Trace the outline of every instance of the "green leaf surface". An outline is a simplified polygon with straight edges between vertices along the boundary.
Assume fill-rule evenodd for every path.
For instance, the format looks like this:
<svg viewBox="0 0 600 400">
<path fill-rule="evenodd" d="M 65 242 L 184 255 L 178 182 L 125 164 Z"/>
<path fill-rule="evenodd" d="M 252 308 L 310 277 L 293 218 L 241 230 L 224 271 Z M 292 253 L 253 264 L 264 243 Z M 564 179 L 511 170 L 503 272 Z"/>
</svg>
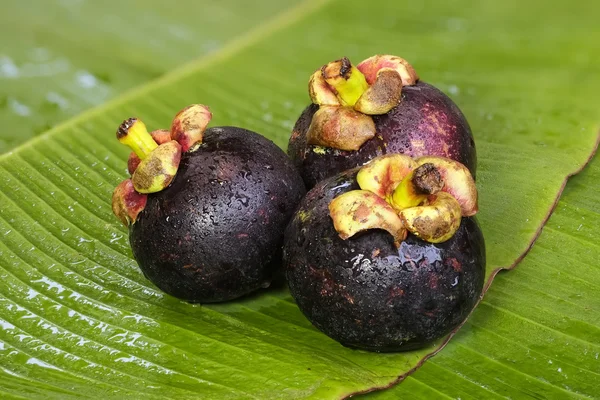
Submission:
<svg viewBox="0 0 600 400">
<path fill-rule="evenodd" d="M 93 106 L 102 104 L 126 90 L 149 81 L 186 62 L 218 51 L 230 41 L 297 4 L 300 0 L 263 0 L 254 2 L 234 0 L 179 0 L 175 3 L 159 1 L 131 1 L 111 0 L 95 1 L 73 0 L 3 0 L 0 16 L 0 117 L 4 127 L 0 132 L 0 152 L 4 152 L 59 123 Z"/>
<path fill-rule="evenodd" d="M 151 129 L 167 126 L 175 111 L 192 102 L 209 103 L 215 116 L 213 125 L 237 125 L 258 131 L 284 147 L 292 125 L 307 101 L 306 80 L 316 67 L 343 54 L 356 61 L 375 53 L 401 54 L 413 63 L 423 79 L 448 92 L 466 113 L 475 133 L 479 155 L 480 222 L 486 238 L 489 276 L 498 268 L 511 266 L 527 250 L 549 212 L 567 175 L 582 167 L 596 144 L 599 118 L 595 101 L 600 79 L 591 66 L 599 62 L 591 32 L 596 24 L 594 13 L 569 3 L 548 7 L 546 2 L 484 2 L 434 1 L 404 5 L 399 13 L 397 4 L 383 1 L 339 1 L 304 2 L 217 51 L 62 125 L 0 158 L 0 358 L 1 390 L 7 394 L 45 398 L 124 396 L 159 398 L 334 398 L 390 384 L 412 369 L 439 346 L 404 354 L 376 354 L 346 349 L 319 333 L 306 321 L 284 289 L 271 290 L 237 302 L 212 306 L 188 305 L 162 294 L 144 279 L 131 257 L 126 234 L 111 213 L 109 201 L 114 185 L 124 178 L 127 150 L 114 139 L 114 130 L 123 118 L 134 114 L 144 119 Z M 561 309 L 545 308 L 545 314 L 530 304 L 525 317 L 539 319 L 527 325 L 513 307 L 521 302 L 504 293 L 525 280 L 492 288 L 472 318 L 442 355 L 454 367 L 428 362 L 422 371 L 400 385 L 400 390 L 413 385 L 423 394 L 444 396 L 464 389 L 453 380 L 476 381 L 485 377 L 465 356 L 500 367 L 509 360 L 527 363 L 526 345 L 533 346 Z M 577 358 L 582 347 L 563 351 L 569 362 L 594 373 L 593 359 Z M 520 375 L 504 367 L 509 389 Z M 521 353 L 502 353 L 513 343 L 525 343 Z M 585 394 L 594 387 L 579 380 L 575 390 Z M 558 247 L 555 254 L 542 253 L 545 263 L 565 252 Z M 551 297 L 553 281 L 539 295 Z M 473 383 L 472 397 L 481 398 Z M 537 389 L 523 380 L 522 388 Z M 577 96 L 568 95 L 576 84 Z"/>
</svg>

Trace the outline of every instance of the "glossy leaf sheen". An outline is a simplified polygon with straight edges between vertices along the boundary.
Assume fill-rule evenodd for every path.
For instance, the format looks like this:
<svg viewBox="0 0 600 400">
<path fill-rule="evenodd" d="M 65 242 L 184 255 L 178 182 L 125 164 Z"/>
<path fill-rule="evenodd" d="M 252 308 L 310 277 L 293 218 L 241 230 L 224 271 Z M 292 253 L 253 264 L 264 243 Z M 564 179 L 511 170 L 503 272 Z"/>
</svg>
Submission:
<svg viewBox="0 0 600 400">
<path fill-rule="evenodd" d="M 123 118 L 136 114 L 145 120 L 150 130 L 168 126 L 175 111 L 190 103 L 210 104 L 214 117 L 211 126 L 236 125 L 256 130 L 284 147 L 295 119 L 308 101 L 306 82 L 315 67 L 344 54 L 357 61 L 376 53 L 399 54 L 411 62 L 422 78 L 450 94 L 468 117 L 476 137 L 479 159 L 480 220 L 487 242 L 489 272 L 512 265 L 527 248 L 552 205 L 566 176 L 582 166 L 594 147 L 598 130 L 597 96 L 600 80 L 592 66 L 600 61 L 591 32 L 596 25 L 594 13 L 572 4 L 547 7 L 545 2 L 469 3 L 438 1 L 405 3 L 400 14 L 393 2 L 329 1 L 304 2 L 216 52 L 62 125 L 0 158 L 0 395 L 48 398 L 121 395 L 175 398 L 333 398 L 389 384 L 413 368 L 437 346 L 417 352 L 381 355 L 345 349 L 313 328 L 299 312 L 285 289 L 270 290 L 235 303 L 208 306 L 188 305 L 162 294 L 143 278 L 131 256 L 126 233 L 109 209 L 112 188 L 125 177 L 127 150 L 114 139 L 114 130 Z M 592 222 L 583 238 L 577 228 L 581 215 L 592 220 L 599 211 L 583 180 L 570 194 L 579 210 L 564 211 L 553 219 L 565 218 L 566 238 L 557 227 L 555 243 L 546 234 L 538 249 L 519 271 L 501 276 L 465 327 L 443 352 L 396 389 L 405 395 L 474 398 L 495 394 L 517 396 L 520 391 L 594 396 L 597 373 L 597 321 L 583 313 L 598 308 L 594 297 L 598 276 L 589 272 L 598 250 L 575 247 L 583 241 L 595 242 Z M 561 371 L 538 370 L 537 360 L 562 360 Z M 575 278 L 556 284 L 564 262 Z M 562 246 L 565 239 L 583 261 L 572 260 Z M 549 345 L 554 334 L 563 341 L 558 349 Z"/>
<path fill-rule="evenodd" d="M 4 127 L 0 132 L 0 152 L 4 152 L 86 109 L 106 102 L 126 90 L 151 80 L 192 59 L 220 51 L 227 42 L 300 2 L 300 0 L 264 0 L 253 2 L 234 0 L 180 0 L 175 4 L 158 1 L 135 1 L 105 0 L 101 1 L 67 0 L 3 0 L 0 16 L 0 117 Z"/>
</svg>

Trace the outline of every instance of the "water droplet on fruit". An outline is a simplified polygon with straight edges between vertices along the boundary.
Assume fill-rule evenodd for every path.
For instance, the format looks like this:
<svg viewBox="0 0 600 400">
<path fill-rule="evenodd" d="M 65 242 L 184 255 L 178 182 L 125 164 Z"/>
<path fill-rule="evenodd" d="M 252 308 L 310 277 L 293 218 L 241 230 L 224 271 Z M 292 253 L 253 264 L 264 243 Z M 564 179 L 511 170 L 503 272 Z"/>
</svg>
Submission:
<svg viewBox="0 0 600 400">
<path fill-rule="evenodd" d="M 344 182 L 339 185 L 335 186 L 336 187 L 331 188 L 331 191 L 334 191 L 345 188 L 353 184 L 349 180 L 348 182 Z M 324 196 L 322 195 L 319 197 L 321 198 Z"/>
<path fill-rule="evenodd" d="M 305 238 L 306 229 L 301 229 L 297 236 L 296 242 L 297 240 L 297 245 L 301 247 L 305 243 L 306 237 Z"/>
<path fill-rule="evenodd" d="M 243 179 L 248 180 L 252 176 L 252 172 L 247 168 L 249 167 L 243 167 L 240 171 L 240 175 L 241 175 Z"/>
<path fill-rule="evenodd" d="M 261 286 L 261 287 L 265 289 L 269 287 L 270 287 L 271 283 L 270 281 L 266 281 L 262 283 Z"/>
<path fill-rule="evenodd" d="M 243 194 L 241 194 L 238 192 L 236 192 L 234 196 L 244 207 L 248 207 L 249 203 L 249 197 Z M 240 208 L 237 209 L 241 209 L 241 206 Z"/>
</svg>

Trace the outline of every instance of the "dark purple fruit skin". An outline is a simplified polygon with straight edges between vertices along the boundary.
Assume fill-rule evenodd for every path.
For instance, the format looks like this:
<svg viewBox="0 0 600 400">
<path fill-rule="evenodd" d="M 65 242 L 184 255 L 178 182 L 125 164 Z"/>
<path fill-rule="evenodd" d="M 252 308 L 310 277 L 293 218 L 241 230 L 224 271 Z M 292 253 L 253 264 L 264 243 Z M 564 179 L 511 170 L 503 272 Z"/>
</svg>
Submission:
<svg viewBox="0 0 600 400">
<path fill-rule="evenodd" d="M 313 116 L 320 106 L 312 104 L 305 109 L 296 123 L 288 144 L 288 154 L 300 172 L 308 189 L 312 188 L 317 182 L 341 172 L 364 164 L 379 155 L 391 153 L 400 153 L 415 157 L 430 155 L 447 157 L 462 163 L 469 169 L 475 178 L 476 168 L 476 150 L 470 127 L 465 117 L 453 101 L 441 91 L 425 82 L 420 81 L 415 85 L 402 87 L 402 101 L 387 114 L 372 117 L 376 126 L 376 136 L 363 144 L 358 151 L 344 151 L 332 148 L 325 148 L 324 154 L 314 152 L 315 147 L 306 143 L 306 135 Z"/>
<path fill-rule="evenodd" d="M 482 233 L 473 217 L 463 218 L 459 229 L 450 240 L 439 244 L 426 243 L 411 234 L 396 249 L 391 234 L 382 230 L 368 230 L 343 241 L 334 229 L 327 206 L 333 198 L 348 191 L 357 189 L 356 168 L 321 182 L 306 195 L 286 230 L 284 246 L 284 266 L 291 293 L 303 313 L 320 330 L 345 346 L 377 352 L 405 351 L 420 348 L 446 335 L 461 324 L 476 304 L 481 294 L 485 275 L 485 247 Z"/>
<path fill-rule="evenodd" d="M 218 302 L 233 299 L 269 285 L 280 262 L 283 232 L 297 205 L 305 193 L 304 183 L 285 153 L 270 141 L 253 132 L 233 127 L 207 129 L 202 144 L 196 151 L 184 153 L 175 179 L 167 189 L 148 196 L 147 205 L 130 229 L 130 242 L 133 254 L 145 276 L 164 292 L 189 302 Z"/>
</svg>

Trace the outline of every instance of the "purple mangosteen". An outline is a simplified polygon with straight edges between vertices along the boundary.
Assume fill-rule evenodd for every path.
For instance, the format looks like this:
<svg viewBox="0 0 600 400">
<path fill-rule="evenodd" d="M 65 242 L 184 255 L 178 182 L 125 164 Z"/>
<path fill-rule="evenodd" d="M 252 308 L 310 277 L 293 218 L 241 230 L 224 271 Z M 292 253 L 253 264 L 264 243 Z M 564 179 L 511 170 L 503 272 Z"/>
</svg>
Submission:
<svg viewBox="0 0 600 400">
<path fill-rule="evenodd" d="M 341 173 L 320 182 L 306 195 L 286 230 L 284 246 L 284 266 L 291 293 L 304 315 L 320 330 L 345 346 L 377 352 L 403 351 L 421 348 L 445 336 L 463 322 L 480 298 L 485 277 L 485 247 L 483 235 L 474 217 L 478 208 L 475 184 L 468 169 L 456 161 L 439 157 L 419 157 L 414 159 L 405 155 L 394 154 L 377 157 L 368 164 Z"/>
<path fill-rule="evenodd" d="M 437 88 L 420 80 L 412 66 L 404 58 L 388 55 L 376 55 L 365 60 L 354 67 L 346 57 L 326 64 L 311 76 L 309 84 L 309 93 L 313 103 L 305 109 L 296 123 L 289 141 L 288 153 L 299 170 L 308 188 L 312 188 L 318 181 L 348 169 L 359 166 L 380 155 L 398 153 L 416 157 L 429 155 L 449 158 L 464 164 L 474 177 L 476 170 L 476 151 L 470 127 L 464 115 L 453 101 Z"/>
<path fill-rule="evenodd" d="M 113 195 L 113 212 L 129 229 L 129 238 L 134 257 L 146 277 L 165 292 L 186 301 L 203 303 L 227 301 L 268 286 L 280 265 L 284 229 L 305 192 L 302 179 L 285 153 L 270 141 L 256 133 L 236 127 L 217 127 L 205 129 L 212 116 L 207 107 L 193 104 L 177 114 L 169 131 L 155 131 L 149 134 L 140 119 L 131 118 L 125 121 L 117 132 L 118 139 L 133 149 L 127 165 L 132 176 L 117 187 Z"/>
</svg>

